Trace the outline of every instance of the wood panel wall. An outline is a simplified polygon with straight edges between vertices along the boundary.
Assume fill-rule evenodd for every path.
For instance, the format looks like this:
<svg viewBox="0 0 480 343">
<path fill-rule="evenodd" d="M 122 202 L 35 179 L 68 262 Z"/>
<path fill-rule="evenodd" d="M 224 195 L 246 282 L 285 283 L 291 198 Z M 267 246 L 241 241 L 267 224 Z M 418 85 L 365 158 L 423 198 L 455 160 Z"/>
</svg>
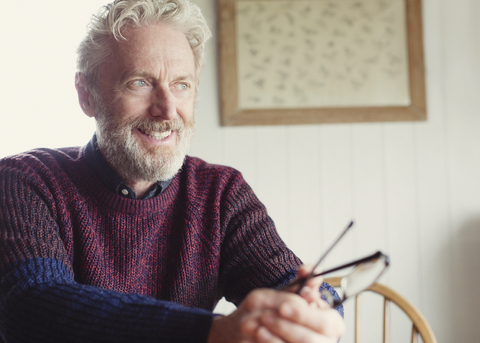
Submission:
<svg viewBox="0 0 480 343">
<path fill-rule="evenodd" d="M 480 338 L 480 299 L 475 293 L 480 279 L 480 26 L 480 6 L 477 0 L 423 0 L 428 120 L 424 122 L 254 127 L 219 127 L 216 35 L 207 52 L 208 62 L 201 85 L 197 134 L 192 153 L 211 162 L 230 165 L 240 170 L 268 209 L 285 241 L 306 262 L 313 262 L 350 219 L 356 220 L 356 227 L 328 259 L 325 265 L 333 265 L 380 249 L 391 255 L 392 265 L 382 281 L 404 295 L 418 307 L 430 322 L 440 342 L 477 342 Z M 393 342 L 408 341 L 408 335 L 401 333 L 406 320 L 394 312 Z M 210 23 L 215 23 L 215 1 L 199 1 Z M 380 341 L 380 332 L 374 330 L 364 336 L 366 342 Z M 379 321 L 372 307 L 381 305 L 373 298 L 366 314 Z M 353 333 L 350 329 L 341 342 L 353 342 Z M 349 309 L 353 305 L 347 303 L 347 323 L 352 324 Z M 232 308 L 221 303 L 219 310 L 228 311 Z"/>
</svg>

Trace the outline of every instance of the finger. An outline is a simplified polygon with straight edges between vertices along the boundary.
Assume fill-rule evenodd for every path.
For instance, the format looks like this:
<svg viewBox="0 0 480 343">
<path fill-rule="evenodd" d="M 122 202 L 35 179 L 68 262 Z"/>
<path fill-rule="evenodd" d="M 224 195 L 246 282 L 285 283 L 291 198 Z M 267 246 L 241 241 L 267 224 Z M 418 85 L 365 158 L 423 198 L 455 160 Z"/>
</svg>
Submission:
<svg viewBox="0 0 480 343">
<path fill-rule="evenodd" d="M 322 300 L 322 296 L 321 292 L 317 289 L 313 289 L 309 287 L 305 287 L 300 294 L 300 296 L 306 300 L 309 304 L 311 306 L 315 308 L 324 309 L 328 309 L 332 307 L 329 303 L 323 299 Z"/>
<path fill-rule="evenodd" d="M 319 290 L 323 282 L 323 278 L 320 276 L 316 277 L 313 277 L 311 278 L 307 281 L 305 286 L 307 286 L 313 289 L 315 289 Z"/>
<path fill-rule="evenodd" d="M 313 330 L 329 337 L 340 337 L 345 331 L 345 324 L 342 317 L 340 315 L 336 310 L 329 307 L 325 309 L 316 308 L 309 306 L 304 307 L 300 306 L 293 306 L 293 303 L 286 302 L 280 306 L 279 311 L 280 316 L 284 318 Z"/>
<path fill-rule="evenodd" d="M 314 306 L 318 308 L 320 308 L 321 304 L 320 303 L 321 299 L 320 292 L 318 288 L 312 288 L 308 286 L 305 286 L 300 293 L 300 296 L 306 300 L 309 304 Z"/>
<path fill-rule="evenodd" d="M 295 278 L 294 283 L 294 285 L 288 287 L 285 289 L 292 292 L 296 292 L 298 291 L 298 287 L 300 287 L 301 282 L 297 281 L 303 279 L 304 279 L 310 276 L 311 276 L 311 271 L 314 266 L 310 265 L 302 265 L 298 267 L 296 280 Z M 307 286 L 316 289 L 314 288 L 319 289 L 323 281 L 323 278 L 319 277 L 315 277 L 308 279 L 303 287 Z M 315 273 L 319 273 L 321 270 L 317 268 L 318 270 L 315 271 Z"/>
<path fill-rule="evenodd" d="M 272 333 L 265 327 L 261 326 L 257 332 L 256 338 L 258 343 L 286 343 L 285 341 L 277 337 Z"/>
<path fill-rule="evenodd" d="M 259 314 L 252 314 L 246 315 L 242 318 L 240 320 L 240 332 L 242 337 L 249 337 L 253 338 L 256 334 L 256 333 L 260 326 L 259 317 L 260 319 L 260 312 L 257 313 Z"/>
<path fill-rule="evenodd" d="M 292 293 L 283 291 L 279 291 L 271 289 L 258 289 L 251 292 L 245 299 L 240 306 L 240 308 L 244 309 L 248 312 L 252 313 L 259 310 L 271 309 L 274 310 L 278 309 L 284 302 L 301 302 L 305 303 L 305 300 Z"/>
<path fill-rule="evenodd" d="M 291 321 L 281 318 L 270 313 L 262 316 L 261 321 L 263 324 L 273 337 L 278 337 L 282 341 L 300 343 L 306 342 L 313 343 L 332 343 L 337 341 L 339 337 L 329 337 Z"/>
<path fill-rule="evenodd" d="M 307 276 L 311 273 L 312 269 L 315 266 L 311 265 L 302 265 L 298 267 L 297 271 L 297 275 L 299 278 L 303 278 Z"/>
<path fill-rule="evenodd" d="M 332 307 L 332 305 L 331 305 L 326 301 L 321 298 L 317 301 L 318 307 L 319 309 L 328 310 L 326 309 L 331 309 Z"/>
<path fill-rule="evenodd" d="M 259 316 L 257 316 L 256 320 L 258 324 L 253 323 L 255 325 L 251 328 L 248 328 L 248 321 L 245 321 L 243 317 L 235 311 L 231 315 L 215 317 L 211 326 L 208 338 L 208 342 L 227 342 L 250 343 L 255 343 L 255 336 L 256 330 L 259 326 Z"/>
</svg>

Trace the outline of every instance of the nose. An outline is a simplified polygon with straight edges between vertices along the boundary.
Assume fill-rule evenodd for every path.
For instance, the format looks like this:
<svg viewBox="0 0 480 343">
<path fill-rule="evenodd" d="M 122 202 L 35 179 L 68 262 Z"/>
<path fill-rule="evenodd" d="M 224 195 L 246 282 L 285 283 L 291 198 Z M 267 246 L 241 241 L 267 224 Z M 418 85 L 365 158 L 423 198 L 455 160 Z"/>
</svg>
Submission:
<svg viewBox="0 0 480 343">
<path fill-rule="evenodd" d="M 161 87 L 154 92 L 153 96 L 152 105 L 150 109 L 150 114 L 155 117 L 160 117 L 165 120 L 171 120 L 175 118 L 177 114 L 176 107 L 176 100 L 173 95 L 168 88 Z"/>
</svg>

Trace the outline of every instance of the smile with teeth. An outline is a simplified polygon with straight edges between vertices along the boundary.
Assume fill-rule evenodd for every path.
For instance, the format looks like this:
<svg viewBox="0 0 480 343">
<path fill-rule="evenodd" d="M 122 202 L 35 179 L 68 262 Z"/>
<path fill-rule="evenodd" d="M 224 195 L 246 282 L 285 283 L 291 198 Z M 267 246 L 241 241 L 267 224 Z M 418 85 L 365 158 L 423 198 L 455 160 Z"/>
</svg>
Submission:
<svg viewBox="0 0 480 343">
<path fill-rule="evenodd" d="M 153 139 L 157 140 L 161 140 L 166 138 L 171 135 L 172 131 L 171 130 L 167 131 L 157 132 L 159 131 L 150 131 L 138 129 L 139 131 Z"/>
</svg>

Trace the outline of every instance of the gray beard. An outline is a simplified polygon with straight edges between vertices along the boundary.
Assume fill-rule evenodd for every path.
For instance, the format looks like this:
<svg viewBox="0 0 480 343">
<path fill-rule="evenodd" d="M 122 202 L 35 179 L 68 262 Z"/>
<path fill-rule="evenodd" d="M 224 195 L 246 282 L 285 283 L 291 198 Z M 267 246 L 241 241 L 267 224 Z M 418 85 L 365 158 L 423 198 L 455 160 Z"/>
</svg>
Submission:
<svg viewBox="0 0 480 343">
<path fill-rule="evenodd" d="M 185 124 L 180 117 L 170 121 L 158 121 L 154 119 L 135 119 L 117 120 L 114 115 L 110 114 L 103 104 L 97 104 L 97 139 L 100 150 L 109 164 L 124 181 L 141 180 L 151 182 L 166 181 L 175 176 L 182 166 L 194 135 L 194 121 Z M 132 132 L 138 128 L 144 131 L 167 131 L 172 130 L 176 131 L 176 145 L 172 147 L 159 147 L 148 149 L 141 146 L 134 138 Z"/>
</svg>

